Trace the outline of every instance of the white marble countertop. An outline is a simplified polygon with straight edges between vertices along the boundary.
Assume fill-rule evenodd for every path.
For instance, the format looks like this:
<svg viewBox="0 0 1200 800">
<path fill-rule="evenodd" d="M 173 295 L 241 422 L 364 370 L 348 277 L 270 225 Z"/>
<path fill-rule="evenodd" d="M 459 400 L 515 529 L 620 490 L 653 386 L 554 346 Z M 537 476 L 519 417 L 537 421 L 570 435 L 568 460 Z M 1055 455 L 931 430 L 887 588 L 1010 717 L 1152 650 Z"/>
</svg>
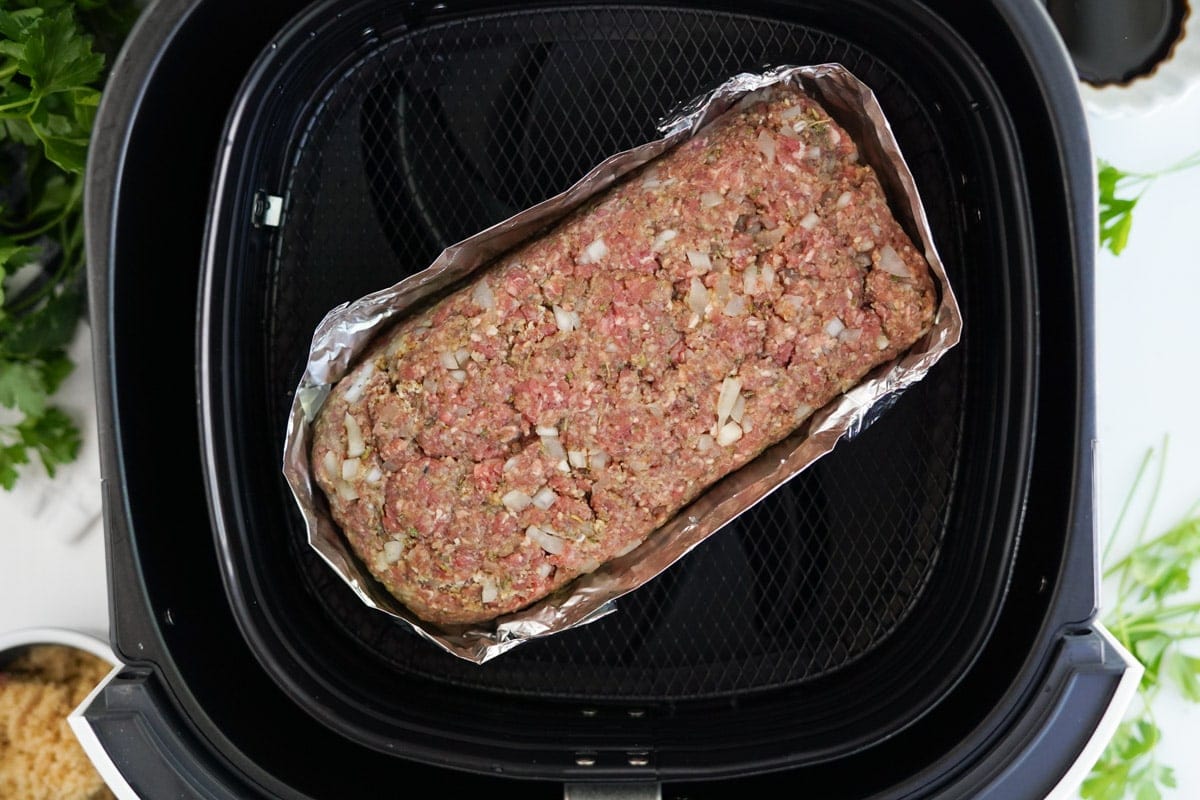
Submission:
<svg viewBox="0 0 1200 800">
<path fill-rule="evenodd" d="M 1118 258 L 1102 250 L 1096 267 L 1099 446 L 1100 456 L 1097 504 L 1101 540 L 1108 535 L 1144 450 L 1170 437 L 1170 458 L 1162 491 L 1150 524 L 1153 530 L 1171 524 L 1200 496 L 1200 361 L 1196 355 L 1200 262 L 1195 238 L 1200 230 L 1200 171 L 1163 177 L 1149 189 L 1138 207 L 1128 249 Z M 100 632 L 108 631 L 108 601 L 100 504 L 98 450 L 94 410 L 89 329 L 84 324 L 70 352 L 78 365 L 56 399 L 82 426 L 84 445 L 78 461 L 62 468 L 55 480 L 28 469 L 13 492 L 0 492 L 0 632 L 28 626 L 62 626 Z M 1094 114 L 1089 117 L 1095 155 L 1130 170 L 1156 170 L 1200 148 L 1200 92 L 1193 92 L 1173 105 L 1138 117 L 1112 119 Z M 1160 758 L 1177 769 L 1179 798 L 1200 797 L 1200 760 L 1194 757 L 1195 740 L 1200 733 L 1200 708 L 1167 689 L 1159 696 L 1156 715 L 1164 733 Z M 1119 551 L 1132 533 L 1130 529 L 1116 545 Z"/>
</svg>

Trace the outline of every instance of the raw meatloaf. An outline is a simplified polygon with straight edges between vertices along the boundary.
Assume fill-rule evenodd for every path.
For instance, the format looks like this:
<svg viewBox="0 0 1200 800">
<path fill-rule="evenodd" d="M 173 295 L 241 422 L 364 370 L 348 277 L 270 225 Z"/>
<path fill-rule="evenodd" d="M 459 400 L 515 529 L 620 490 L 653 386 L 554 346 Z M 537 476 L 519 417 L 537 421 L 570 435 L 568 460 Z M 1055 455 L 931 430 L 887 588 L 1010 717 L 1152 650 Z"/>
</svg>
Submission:
<svg viewBox="0 0 1200 800">
<path fill-rule="evenodd" d="M 794 89 L 778 88 L 740 104 L 697 135 L 579 208 L 547 233 L 509 252 L 458 290 L 395 326 L 333 390 L 315 422 L 311 464 L 335 519 L 370 572 L 416 616 L 437 624 L 481 622 L 520 609 L 636 547 L 710 485 L 797 429 L 815 410 L 912 345 L 931 325 L 936 297 L 928 265 L 893 217 L 873 170 L 859 161 L 856 145 L 816 102 Z"/>
</svg>

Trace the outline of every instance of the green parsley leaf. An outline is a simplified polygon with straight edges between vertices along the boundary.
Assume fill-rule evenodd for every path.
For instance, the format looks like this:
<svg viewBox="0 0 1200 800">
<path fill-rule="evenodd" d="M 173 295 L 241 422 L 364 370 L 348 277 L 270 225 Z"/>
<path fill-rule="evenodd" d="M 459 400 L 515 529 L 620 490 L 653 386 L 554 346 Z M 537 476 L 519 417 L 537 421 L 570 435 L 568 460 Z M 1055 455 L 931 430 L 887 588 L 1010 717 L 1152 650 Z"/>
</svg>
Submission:
<svg viewBox="0 0 1200 800">
<path fill-rule="evenodd" d="M 72 461 L 77 457 L 81 444 L 81 440 L 79 430 L 68 416 L 57 408 L 48 408 L 45 413 L 36 418 L 27 418 L 18 428 L 22 442 L 28 450 L 36 452 L 47 473 L 53 478 L 59 465 Z"/>
<path fill-rule="evenodd" d="M 29 417 L 38 417 L 44 412 L 47 398 L 46 384 L 41 372 L 36 365 L 25 362 L 6 360 L 0 360 L 0 405 L 17 410 Z"/>
<path fill-rule="evenodd" d="M 1100 246 L 1119 256 L 1127 247 L 1133 224 L 1133 212 L 1142 196 L 1152 183 L 1162 176 L 1200 166 L 1200 150 L 1170 166 L 1155 172 L 1146 173 L 1126 172 L 1103 160 L 1098 160 L 1099 232 Z M 1127 194 L 1136 188 L 1140 189 L 1135 195 L 1122 197 L 1118 194 Z"/>
</svg>

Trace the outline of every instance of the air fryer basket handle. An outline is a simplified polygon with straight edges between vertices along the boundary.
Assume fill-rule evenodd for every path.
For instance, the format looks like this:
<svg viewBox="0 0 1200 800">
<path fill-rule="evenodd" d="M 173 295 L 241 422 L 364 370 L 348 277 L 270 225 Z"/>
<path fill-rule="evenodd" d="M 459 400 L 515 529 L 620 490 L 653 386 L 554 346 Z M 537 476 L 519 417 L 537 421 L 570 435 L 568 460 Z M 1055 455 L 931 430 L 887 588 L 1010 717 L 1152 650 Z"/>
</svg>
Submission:
<svg viewBox="0 0 1200 800">
<path fill-rule="evenodd" d="M 1137 690 L 1143 671 L 1142 665 L 1099 624 L 1092 628 L 1066 634 L 1031 706 L 1015 721 L 1005 739 L 955 783 L 934 796 L 940 800 L 968 797 L 978 800 L 1006 800 L 1015 796 L 1053 800 L 1071 799 L 1111 738 Z"/>
</svg>

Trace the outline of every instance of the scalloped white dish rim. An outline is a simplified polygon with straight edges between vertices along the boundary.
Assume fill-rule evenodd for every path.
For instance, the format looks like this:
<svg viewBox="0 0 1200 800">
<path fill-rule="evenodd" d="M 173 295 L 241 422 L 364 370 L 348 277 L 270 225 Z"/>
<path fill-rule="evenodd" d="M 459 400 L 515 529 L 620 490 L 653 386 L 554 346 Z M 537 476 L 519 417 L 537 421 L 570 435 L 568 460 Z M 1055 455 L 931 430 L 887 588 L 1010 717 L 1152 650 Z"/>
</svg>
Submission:
<svg viewBox="0 0 1200 800">
<path fill-rule="evenodd" d="M 1099 87 L 1080 80 L 1080 91 L 1084 104 L 1089 111 L 1104 117 L 1113 117 L 1143 115 L 1180 101 L 1200 84 L 1200 4 L 1190 0 L 1192 6 L 1184 20 L 1180 36 L 1169 56 L 1149 75 L 1137 78 L 1127 84 Z"/>
</svg>

